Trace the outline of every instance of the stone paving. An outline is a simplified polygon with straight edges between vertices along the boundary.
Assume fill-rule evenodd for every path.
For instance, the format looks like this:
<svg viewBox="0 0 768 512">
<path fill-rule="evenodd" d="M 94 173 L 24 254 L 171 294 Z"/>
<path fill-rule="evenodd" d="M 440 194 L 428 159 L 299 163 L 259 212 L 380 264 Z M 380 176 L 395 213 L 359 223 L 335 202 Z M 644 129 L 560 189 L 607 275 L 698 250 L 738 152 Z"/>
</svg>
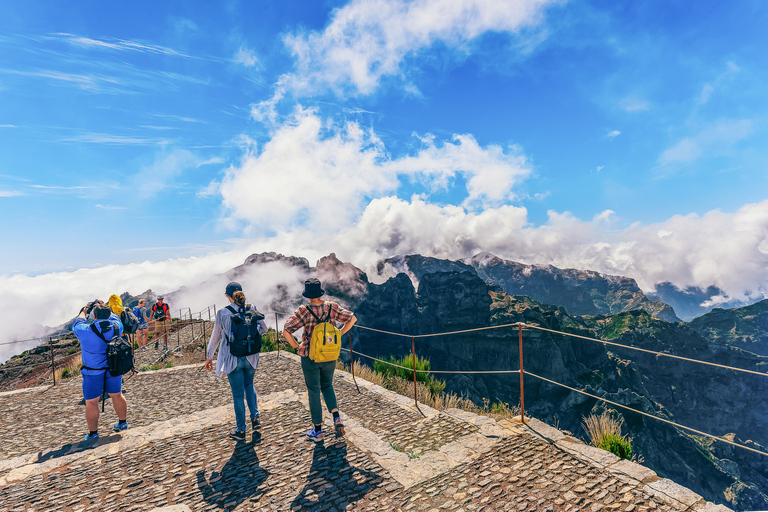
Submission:
<svg viewBox="0 0 768 512">
<path fill-rule="evenodd" d="M 525 426 L 507 420 L 498 421 L 459 410 L 437 411 L 423 405 L 416 411 L 411 400 L 359 379 L 354 383 L 347 372 L 337 372 L 335 385 L 347 431 L 346 438 L 327 437 L 325 443 L 313 444 L 303 436 L 310 424 L 306 394 L 297 355 L 263 353 L 256 380 L 262 427 L 258 432 L 248 429 L 246 442 L 235 442 L 226 436 L 234 421 L 228 382 L 194 365 L 138 374 L 125 383 L 130 429 L 119 434 L 104 435 L 96 442 L 80 442 L 85 424 L 78 380 L 43 391 L 23 391 L 0 395 L 0 442 L 0 511 L 154 510 L 174 505 L 185 510 L 237 510 L 482 511 L 671 510 L 726 511 L 644 468 L 583 444 L 533 419 Z M 100 423 L 103 434 L 115 419 L 109 403 Z"/>
</svg>

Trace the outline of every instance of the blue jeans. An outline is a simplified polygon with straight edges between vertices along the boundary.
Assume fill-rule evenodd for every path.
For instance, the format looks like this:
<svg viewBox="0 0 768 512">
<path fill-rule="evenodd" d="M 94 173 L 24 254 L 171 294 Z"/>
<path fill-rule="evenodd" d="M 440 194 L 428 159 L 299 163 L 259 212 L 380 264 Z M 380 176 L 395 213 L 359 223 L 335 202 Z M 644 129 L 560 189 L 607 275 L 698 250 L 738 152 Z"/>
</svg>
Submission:
<svg viewBox="0 0 768 512">
<path fill-rule="evenodd" d="M 251 419 L 258 418 L 259 414 L 257 403 L 257 397 L 253 383 L 255 371 L 248 361 L 246 357 L 237 357 L 238 363 L 236 368 L 232 372 L 227 375 L 231 388 L 233 397 L 236 420 L 236 429 L 241 432 L 246 430 L 245 417 L 245 405 L 243 400 L 244 396 L 250 412 Z"/>
</svg>

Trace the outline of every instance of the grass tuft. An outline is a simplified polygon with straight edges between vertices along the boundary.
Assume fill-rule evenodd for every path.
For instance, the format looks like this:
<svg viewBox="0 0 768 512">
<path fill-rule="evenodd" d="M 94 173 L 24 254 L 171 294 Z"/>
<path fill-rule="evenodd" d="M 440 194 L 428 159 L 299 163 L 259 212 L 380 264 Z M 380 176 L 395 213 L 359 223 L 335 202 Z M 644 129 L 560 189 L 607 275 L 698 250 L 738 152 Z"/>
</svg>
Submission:
<svg viewBox="0 0 768 512">
<path fill-rule="evenodd" d="M 623 418 L 614 411 L 607 410 L 598 416 L 593 414 L 587 417 L 583 417 L 582 425 L 585 431 L 589 435 L 592 445 L 613 453 L 623 459 L 631 459 L 632 453 L 631 440 L 620 434 L 624 423 Z"/>
</svg>

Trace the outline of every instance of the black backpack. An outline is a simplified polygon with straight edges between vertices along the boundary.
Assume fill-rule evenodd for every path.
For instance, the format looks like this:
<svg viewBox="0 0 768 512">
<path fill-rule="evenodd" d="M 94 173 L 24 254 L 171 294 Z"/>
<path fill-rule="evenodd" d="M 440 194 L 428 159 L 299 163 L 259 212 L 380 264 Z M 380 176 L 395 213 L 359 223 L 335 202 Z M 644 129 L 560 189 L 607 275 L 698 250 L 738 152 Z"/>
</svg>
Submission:
<svg viewBox="0 0 768 512">
<path fill-rule="evenodd" d="M 231 331 L 228 337 L 228 341 L 230 352 L 234 357 L 242 357 L 258 353 L 260 352 L 262 344 L 261 336 L 258 331 L 258 321 L 264 319 L 264 315 L 252 310 L 244 308 L 236 309 L 231 305 L 226 308 L 232 313 L 231 318 Z"/>
<path fill-rule="evenodd" d="M 124 334 L 134 334 L 138 330 L 139 322 L 138 318 L 129 309 L 125 309 L 121 314 L 121 321 L 123 325 L 123 330 Z"/>
<path fill-rule="evenodd" d="M 169 306 L 165 303 L 161 305 L 157 303 L 152 306 L 153 315 L 153 319 L 157 321 L 163 321 L 167 319 Z"/>
<path fill-rule="evenodd" d="M 118 335 L 119 331 L 118 327 L 112 323 L 114 331 L 114 336 L 108 341 L 103 334 L 97 327 L 96 322 L 91 325 L 91 328 L 96 335 L 106 343 L 107 347 L 106 355 L 108 367 L 104 368 L 92 368 L 85 366 L 82 367 L 89 370 L 107 370 L 104 373 L 104 386 L 102 396 L 102 413 L 104 410 L 104 401 L 106 394 L 106 387 L 107 371 L 114 377 L 123 375 L 134 369 L 134 361 L 133 350 L 130 343 Z"/>
</svg>

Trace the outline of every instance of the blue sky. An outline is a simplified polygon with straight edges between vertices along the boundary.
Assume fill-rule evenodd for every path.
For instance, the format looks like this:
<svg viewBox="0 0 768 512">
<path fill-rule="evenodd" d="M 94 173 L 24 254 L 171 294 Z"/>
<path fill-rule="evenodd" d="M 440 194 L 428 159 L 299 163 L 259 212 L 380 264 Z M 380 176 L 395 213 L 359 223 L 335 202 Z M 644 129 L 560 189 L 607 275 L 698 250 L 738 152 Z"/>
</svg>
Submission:
<svg viewBox="0 0 768 512">
<path fill-rule="evenodd" d="M 767 56 L 768 5 L 760 1 L 526 1 L 456 0 L 317 2 L 62 2 L 0 1 L 0 206 L 6 247 L 0 260 L 3 288 L 34 282 L 47 291 L 105 265 L 124 266 L 119 285 L 137 294 L 144 287 L 171 289 L 212 269 L 234 267 L 248 251 L 273 250 L 310 257 L 332 252 L 363 267 L 382 257 L 411 252 L 458 258 L 485 251 L 521 261 L 592 269 L 635 277 L 646 290 L 665 280 L 683 287 L 716 284 L 732 294 L 768 294 Z M 157 283 L 157 274 L 175 276 Z"/>
</svg>

